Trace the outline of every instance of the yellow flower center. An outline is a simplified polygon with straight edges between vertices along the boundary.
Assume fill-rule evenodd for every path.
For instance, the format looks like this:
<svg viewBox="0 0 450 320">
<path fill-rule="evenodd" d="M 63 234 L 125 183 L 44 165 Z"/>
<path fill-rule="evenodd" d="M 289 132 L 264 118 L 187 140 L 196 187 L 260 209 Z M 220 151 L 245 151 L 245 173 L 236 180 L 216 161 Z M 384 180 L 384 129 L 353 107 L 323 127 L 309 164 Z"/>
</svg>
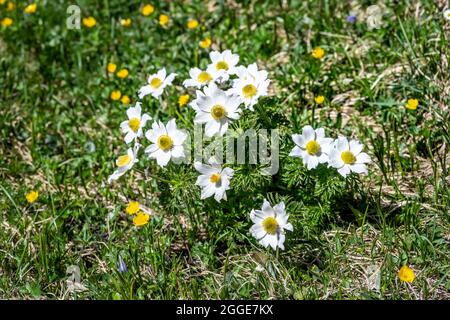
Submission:
<svg viewBox="0 0 450 320">
<path fill-rule="evenodd" d="M 219 70 L 228 70 L 229 68 L 228 64 L 224 61 L 219 61 L 216 65 L 216 69 Z"/>
<path fill-rule="evenodd" d="M 154 78 L 150 81 L 150 85 L 155 89 L 159 88 L 162 84 L 162 80 L 158 78 L 154 77 L 156 78 Z"/>
<path fill-rule="evenodd" d="M 256 95 L 257 91 L 256 87 L 254 85 L 250 84 L 247 84 L 249 85 L 245 85 L 242 89 L 243 95 L 245 98 L 251 98 Z"/>
<path fill-rule="evenodd" d="M 168 150 L 169 149 L 173 146 L 173 141 L 171 137 L 167 135 L 162 135 L 158 137 L 157 143 L 158 147 L 164 151 Z"/>
<path fill-rule="evenodd" d="M 116 164 L 118 167 L 122 167 L 128 165 L 131 161 L 131 157 L 128 155 L 122 155 L 117 159 Z"/>
<path fill-rule="evenodd" d="M 263 220 L 262 225 L 265 232 L 269 234 L 274 235 L 277 233 L 279 226 L 277 220 L 273 217 L 268 217 Z"/>
<path fill-rule="evenodd" d="M 206 71 L 202 71 L 198 76 L 198 81 L 201 83 L 203 83 L 211 81 L 212 79 L 211 75 L 207 72 Z"/>
<path fill-rule="evenodd" d="M 131 215 L 136 214 L 139 210 L 139 203 L 136 201 L 131 201 L 128 205 L 126 209 L 126 212 Z"/>
<path fill-rule="evenodd" d="M 139 227 L 142 226 L 146 225 L 149 221 L 150 215 L 142 212 L 138 212 L 136 216 L 133 219 L 133 221 L 134 225 Z"/>
<path fill-rule="evenodd" d="M 210 177 L 210 181 L 213 183 L 216 183 L 220 181 L 221 179 L 221 178 L 220 174 L 214 173 L 216 174 L 212 174 Z"/>
<path fill-rule="evenodd" d="M 128 122 L 129 126 L 132 131 L 136 133 L 138 130 L 140 126 L 140 119 L 135 117 L 136 118 L 131 118 Z"/>
<path fill-rule="evenodd" d="M 356 158 L 352 152 L 350 151 L 345 151 L 341 153 L 341 157 L 342 161 L 346 164 L 354 164 L 356 162 Z"/>
<path fill-rule="evenodd" d="M 319 143 L 313 139 L 306 144 L 306 151 L 307 151 L 309 155 L 315 155 L 319 152 L 321 148 Z"/>
<path fill-rule="evenodd" d="M 225 108 L 221 105 L 217 104 L 211 108 L 211 113 L 212 117 L 216 120 L 221 120 L 226 114 Z"/>
</svg>

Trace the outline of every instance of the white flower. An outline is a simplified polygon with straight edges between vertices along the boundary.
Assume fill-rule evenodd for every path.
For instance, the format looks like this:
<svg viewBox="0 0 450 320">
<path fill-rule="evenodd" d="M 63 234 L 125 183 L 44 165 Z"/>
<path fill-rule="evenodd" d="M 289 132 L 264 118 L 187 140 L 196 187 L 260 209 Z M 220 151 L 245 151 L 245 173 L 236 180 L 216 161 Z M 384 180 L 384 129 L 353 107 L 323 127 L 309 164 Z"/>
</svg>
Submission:
<svg viewBox="0 0 450 320">
<path fill-rule="evenodd" d="M 141 87 L 138 93 L 139 99 L 143 99 L 146 95 L 151 94 L 154 98 L 158 98 L 163 92 L 164 88 L 172 83 L 176 75 L 175 73 L 172 73 L 166 77 L 166 72 L 165 67 L 156 73 L 149 76 L 148 81 L 148 85 Z"/>
<path fill-rule="evenodd" d="M 209 159 L 209 165 L 203 164 L 197 161 L 194 164 L 195 169 L 200 173 L 199 177 L 197 179 L 196 184 L 202 188 L 201 195 L 201 199 L 205 199 L 214 195 L 214 199 L 219 203 L 222 199 L 227 200 L 226 191 L 230 189 L 230 181 L 234 174 L 234 170 L 230 168 L 223 168 L 213 159 Z"/>
<path fill-rule="evenodd" d="M 301 157 L 305 166 L 310 170 L 316 168 L 319 163 L 326 163 L 329 158 L 329 153 L 332 146 L 333 140 L 332 138 L 326 138 L 325 133 L 323 128 L 319 128 L 315 130 L 310 126 L 308 125 L 302 129 L 302 134 L 293 134 L 292 138 L 296 146 L 294 147 L 289 155 L 296 157 Z"/>
<path fill-rule="evenodd" d="M 183 144 L 187 136 L 185 133 L 177 129 L 175 119 L 173 119 L 168 122 L 166 126 L 160 121 L 158 122 L 154 122 L 151 129 L 147 131 L 145 135 L 148 140 L 153 143 L 145 149 L 145 153 L 149 153 L 149 158 L 155 158 L 158 164 L 162 167 L 166 166 L 171 159 L 184 158 L 184 151 Z"/>
<path fill-rule="evenodd" d="M 264 70 L 259 71 L 256 63 L 250 65 L 246 68 L 242 66 L 236 68 L 236 71 L 238 78 L 233 80 L 233 86 L 228 92 L 228 93 L 236 95 L 240 97 L 242 102 L 249 109 L 253 112 L 253 107 L 258 101 L 259 97 L 267 95 L 267 91 L 270 80 L 267 79 L 268 72 Z"/>
<path fill-rule="evenodd" d="M 117 170 L 113 172 L 113 174 L 108 177 L 108 183 L 110 183 L 114 180 L 116 180 L 124 174 L 133 167 L 134 164 L 138 162 L 137 155 L 140 145 L 136 143 L 133 149 L 129 148 L 126 155 L 118 156 L 120 157 L 116 160 L 116 164 L 118 168 Z"/>
<path fill-rule="evenodd" d="M 195 101 L 195 107 L 193 106 L 197 113 L 193 123 L 200 124 L 206 123 L 205 128 L 205 133 L 207 137 L 211 137 L 216 134 L 223 135 L 227 130 L 230 121 L 239 119 L 241 110 L 239 109 L 240 99 L 236 96 L 229 95 L 225 92 L 217 87 L 216 83 L 211 83 L 207 88 L 204 95 L 199 95 Z"/>
<path fill-rule="evenodd" d="M 141 103 L 137 101 L 135 107 L 130 107 L 127 111 L 128 120 L 124 121 L 119 125 L 123 133 L 126 134 L 125 138 L 125 142 L 128 144 L 134 140 L 142 137 L 143 133 L 143 128 L 146 125 L 147 121 L 151 119 L 149 115 L 145 113 L 141 115 Z"/>
<path fill-rule="evenodd" d="M 361 152 L 364 146 L 356 140 L 351 140 L 349 143 L 346 137 L 339 137 L 334 143 L 334 147 L 331 149 L 329 157 L 329 166 L 331 166 L 338 169 L 338 171 L 342 176 L 346 177 L 350 172 L 361 173 L 367 173 L 367 169 L 365 164 L 371 162 L 370 158 L 367 153 Z"/>
<path fill-rule="evenodd" d="M 445 19 L 450 21 L 450 9 L 446 9 L 448 10 L 445 10 L 443 14 L 444 14 L 444 17 Z"/>
<path fill-rule="evenodd" d="M 208 69 L 213 70 L 217 73 L 217 78 L 220 78 L 222 82 L 227 81 L 230 75 L 236 74 L 236 66 L 239 61 L 239 55 L 233 54 L 230 50 L 226 50 L 222 52 L 214 51 L 210 53 L 210 57 L 212 62 L 208 67 Z"/>
<path fill-rule="evenodd" d="M 217 73 L 213 70 L 209 68 L 205 71 L 200 70 L 202 69 L 197 68 L 194 68 L 190 69 L 189 74 L 191 78 L 189 79 L 184 80 L 183 85 L 183 86 L 188 87 L 193 87 L 200 88 L 203 86 L 208 84 L 213 81 L 217 78 Z"/>
<path fill-rule="evenodd" d="M 289 214 L 286 214 L 284 202 L 281 202 L 272 208 L 267 200 L 265 199 L 261 210 L 251 210 L 250 217 L 254 224 L 250 229 L 251 234 L 262 245 L 267 248 L 270 245 L 274 250 L 278 247 L 284 251 L 285 230 L 293 231 L 293 227 L 291 223 L 288 223 Z"/>
</svg>

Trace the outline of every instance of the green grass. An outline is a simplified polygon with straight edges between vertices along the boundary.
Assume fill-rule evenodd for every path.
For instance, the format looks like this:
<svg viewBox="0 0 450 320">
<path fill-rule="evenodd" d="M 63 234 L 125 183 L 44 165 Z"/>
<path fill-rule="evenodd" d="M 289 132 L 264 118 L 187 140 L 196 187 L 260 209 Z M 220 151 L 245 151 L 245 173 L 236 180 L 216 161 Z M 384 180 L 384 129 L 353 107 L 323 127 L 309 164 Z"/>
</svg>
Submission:
<svg viewBox="0 0 450 320">
<path fill-rule="evenodd" d="M 67 6 L 62 2 L 42 0 L 35 14 L 23 14 L 24 2 L 16 2 L 17 9 L 6 13 L 6 5 L 0 6 L 0 19 L 11 16 L 14 25 L 0 30 L 0 297 L 34 299 L 371 299 L 450 299 L 450 285 L 449 92 L 449 22 L 443 19 L 445 1 L 384 1 L 386 8 L 382 28 L 368 30 L 364 19 L 353 25 L 345 22 L 351 6 L 345 1 L 239 1 L 195 2 L 154 2 L 155 12 L 147 18 L 139 15 L 140 1 L 77 1 L 84 16 L 93 15 L 98 21 L 93 29 L 69 30 L 65 24 Z M 167 90 L 161 106 L 156 100 L 146 99 L 143 107 L 154 117 L 166 121 L 171 118 L 187 129 L 180 116 L 191 124 L 195 113 L 188 107 L 178 108 L 178 97 L 187 92 L 181 85 L 191 67 L 207 65 L 209 49 L 200 49 L 198 42 L 209 35 L 216 50 L 230 49 L 240 55 L 240 64 L 256 63 L 268 71 L 271 82 L 270 96 L 262 101 L 256 111 L 237 123 L 241 128 L 267 127 L 276 122 L 282 137 L 279 175 L 263 178 L 250 166 L 236 167 L 236 178 L 227 203 L 219 205 L 213 200 L 200 201 L 195 172 L 187 166 L 172 166 L 160 171 L 154 161 L 144 160 L 140 168 L 110 187 L 105 181 L 114 169 L 114 160 L 125 148 L 119 128 L 127 107 L 108 98 L 116 88 L 136 102 L 136 92 L 148 75 L 163 66 L 179 75 L 174 85 Z M 346 135 L 361 140 L 373 161 L 366 176 L 345 180 L 336 175 L 324 177 L 320 169 L 308 175 L 300 161 L 286 156 L 292 147 L 291 134 L 299 132 L 306 123 L 324 127 L 331 136 Z M 295 231 L 287 236 L 286 251 L 274 252 L 263 248 L 250 236 L 249 210 L 260 207 L 264 196 L 274 203 L 285 200 Z M 124 209 L 129 200 L 137 200 L 156 212 L 147 226 L 137 229 Z M 76 293 L 67 286 L 67 267 L 78 265 L 84 290 Z M 110 60 L 130 70 L 130 76 L 123 80 L 105 72 Z M 417 277 L 411 285 L 400 281 L 396 274 L 404 263 L 412 267 Z M 379 269 L 379 290 L 371 289 L 366 277 L 370 269 Z M 320 45 L 327 53 L 321 63 L 311 57 L 310 51 Z M 419 99 L 420 107 L 413 112 L 402 107 L 410 96 Z M 172 18 L 167 29 L 158 26 L 158 14 L 166 13 Z M 34 188 L 41 194 L 35 203 L 27 204 L 25 194 Z M 196 30 L 187 30 L 186 21 L 193 16 L 201 23 Z M 118 22 L 121 17 L 132 17 L 132 27 L 124 29 Z M 127 263 L 128 273 L 117 272 L 119 255 Z M 313 96 L 325 95 L 325 104 L 314 109 Z M 372 3 L 360 1 L 362 10 Z M 305 24 L 305 14 L 314 22 Z"/>
</svg>

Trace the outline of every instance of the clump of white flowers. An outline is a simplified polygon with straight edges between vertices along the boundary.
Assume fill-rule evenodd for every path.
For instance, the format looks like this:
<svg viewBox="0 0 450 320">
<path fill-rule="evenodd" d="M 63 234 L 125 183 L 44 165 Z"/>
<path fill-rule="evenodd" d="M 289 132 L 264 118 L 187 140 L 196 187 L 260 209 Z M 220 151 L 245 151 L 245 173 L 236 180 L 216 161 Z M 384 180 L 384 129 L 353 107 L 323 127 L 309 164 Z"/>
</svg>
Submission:
<svg viewBox="0 0 450 320">
<path fill-rule="evenodd" d="M 270 82 L 267 71 L 258 69 L 256 63 L 245 66 L 239 66 L 239 56 L 228 50 L 222 52 L 214 51 L 210 53 L 210 62 L 203 70 L 195 66 L 189 72 L 189 78 L 183 81 L 185 88 L 194 88 L 196 97 L 188 104 L 195 112 L 194 124 L 205 125 L 204 132 L 207 137 L 222 136 L 226 133 L 232 123 L 252 114 L 260 98 L 267 95 Z M 179 164 L 186 156 L 186 143 L 190 141 L 187 134 L 177 127 L 176 119 L 169 119 L 166 124 L 144 112 L 141 102 L 137 102 L 134 107 L 130 107 L 126 112 L 127 119 L 119 124 L 127 147 L 127 152 L 116 160 L 117 169 L 108 177 L 108 183 L 118 179 L 133 167 L 138 161 L 139 152 L 143 146 L 148 158 L 162 168 L 168 166 L 169 170 L 173 170 L 169 163 Z M 344 177 L 352 173 L 367 173 L 366 164 L 370 162 L 370 157 L 362 151 L 363 145 L 355 140 L 348 141 L 346 137 L 339 137 L 335 140 L 326 136 L 324 128 L 315 129 L 307 124 L 300 134 L 292 134 L 295 145 L 289 155 L 301 158 L 306 168 L 311 170 L 322 164 L 336 169 Z M 250 219 L 254 224 L 249 231 L 263 247 L 275 249 L 284 249 L 285 231 L 293 231 L 293 226 L 288 221 L 289 216 L 286 212 L 284 201 L 272 206 L 265 199 L 261 210 L 251 210 Z M 223 165 L 221 159 L 211 157 L 206 164 L 196 160 L 193 165 L 198 174 L 195 184 L 201 189 L 200 196 L 201 201 L 212 197 L 218 202 L 227 201 L 227 191 L 232 189 L 231 183 L 236 172 L 230 167 Z M 161 96 L 166 88 L 175 80 L 176 73 L 167 74 L 166 69 L 163 68 L 148 77 L 147 84 L 140 88 L 138 95 L 140 100 L 149 95 L 160 101 Z M 149 219 L 149 215 L 142 215 L 135 217 L 135 225 L 145 225 Z M 146 128 L 149 120 L 153 120 L 151 128 Z M 133 142 L 134 146 L 128 147 Z"/>
<path fill-rule="evenodd" d="M 247 67 L 237 65 L 239 61 L 239 56 L 232 53 L 229 49 L 222 52 L 214 51 L 210 53 L 210 58 L 211 62 L 207 67 L 205 72 L 197 68 L 191 69 L 190 74 L 191 78 L 183 82 L 184 87 L 195 87 L 200 88 L 205 86 L 204 91 L 196 90 L 196 99 L 189 104 L 196 112 L 194 123 L 205 124 L 205 134 L 209 137 L 216 135 L 221 136 L 225 134 L 231 121 L 239 119 L 242 111 L 240 108 L 243 107 L 253 111 L 253 107 L 258 101 L 260 97 L 267 96 L 270 80 L 267 79 L 268 73 L 264 70 L 259 70 L 255 62 Z"/>
</svg>

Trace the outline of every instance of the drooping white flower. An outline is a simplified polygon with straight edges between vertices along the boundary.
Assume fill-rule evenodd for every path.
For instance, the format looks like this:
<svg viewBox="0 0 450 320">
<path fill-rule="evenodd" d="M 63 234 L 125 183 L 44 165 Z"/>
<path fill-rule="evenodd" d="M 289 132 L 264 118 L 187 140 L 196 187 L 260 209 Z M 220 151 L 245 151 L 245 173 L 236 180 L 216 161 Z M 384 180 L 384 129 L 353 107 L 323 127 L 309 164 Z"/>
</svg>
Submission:
<svg viewBox="0 0 450 320">
<path fill-rule="evenodd" d="M 199 95 L 195 101 L 195 109 L 197 113 L 193 123 L 201 124 L 205 123 L 205 135 L 210 138 L 216 134 L 223 135 L 227 131 L 230 120 L 231 121 L 239 119 L 241 110 L 239 108 L 240 100 L 237 96 L 229 95 L 224 91 L 218 88 L 215 83 L 211 83 L 207 88 L 204 95 Z"/>
<path fill-rule="evenodd" d="M 158 98 L 163 92 L 166 86 L 170 85 L 173 81 L 177 74 L 172 73 L 167 76 L 165 68 L 163 68 L 156 73 L 149 76 L 148 80 L 148 84 L 140 88 L 138 93 L 139 99 L 143 99 L 146 95 L 151 94 L 154 98 Z"/>
<path fill-rule="evenodd" d="M 153 143 L 145 149 L 145 153 L 149 153 L 149 158 L 153 158 L 157 160 L 158 165 L 165 167 L 172 158 L 177 159 L 184 157 L 184 149 L 183 144 L 187 136 L 185 133 L 177 129 L 175 119 L 173 119 L 168 122 L 166 126 L 160 121 L 152 123 L 152 128 L 145 133 L 146 138 Z"/>
<path fill-rule="evenodd" d="M 209 165 L 196 161 L 194 164 L 195 169 L 200 173 L 197 179 L 196 184 L 202 188 L 201 193 L 201 199 L 205 199 L 214 195 L 214 199 L 219 203 L 222 199 L 227 200 L 226 191 L 230 189 L 230 180 L 233 178 L 234 170 L 230 168 L 224 168 L 213 159 L 209 159 Z"/>
<path fill-rule="evenodd" d="M 253 107 L 258 101 L 259 97 L 267 95 L 267 91 L 270 80 L 266 78 L 268 75 L 267 71 L 263 70 L 259 70 L 255 62 L 246 68 L 242 66 L 236 68 L 236 73 L 238 78 L 233 80 L 233 86 L 228 92 L 228 93 L 236 95 L 240 97 L 242 102 L 249 109 L 253 112 Z"/>
<path fill-rule="evenodd" d="M 195 67 L 195 68 L 190 69 L 189 74 L 191 78 L 183 81 L 183 86 L 188 87 L 193 87 L 200 88 L 203 86 L 207 85 L 212 82 L 217 78 L 217 73 L 213 70 L 209 68 L 205 71 L 203 71 L 200 69 Z"/>
<path fill-rule="evenodd" d="M 319 163 L 324 163 L 328 162 L 330 150 L 332 146 L 333 142 L 333 138 L 326 138 L 324 128 L 319 128 L 315 130 L 310 126 L 308 125 L 302 129 L 302 134 L 293 134 L 292 137 L 293 140 L 296 145 L 292 150 L 289 155 L 295 157 L 299 157 L 303 159 L 303 163 L 307 167 L 308 171 L 317 167 Z"/>
<path fill-rule="evenodd" d="M 217 77 L 223 82 L 228 80 L 230 75 L 236 74 L 236 66 L 239 61 L 239 55 L 233 53 L 229 50 L 222 51 L 224 52 L 213 51 L 209 54 L 212 62 L 208 67 L 209 70 L 213 70 L 217 73 Z"/>
<path fill-rule="evenodd" d="M 120 128 L 125 135 L 125 142 L 128 144 L 134 140 L 142 137 L 143 133 L 143 130 L 148 120 L 152 119 L 149 115 L 145 113 L 141 115 L 141 103 L 137 101 L 135 107 L 130 107 L 127 111 L 128 120 L 124 121 L 120 124 Z"/>
<path fill-rule="evenodd" d="M 274 250 L 278 247 L 284 251 L 285 230 L 293 231 L 293 227 L 291 223 L 288 223 L 289 214 L 286 214 L 284 202 L 280 202 L 272 208 L 268 201 L 264 199 L 262 210 L 251 210 L 250 217 L 254 224 L 250 229 L 251 234 L 262 245 L 267 248 L 270 245 Z"/>
<path fill-rule="evenodd" d="M 339 137 L 335 141 L 333 146 L 330 152 L 329 159 L 329 166 L 336 168 L 341 175 L 345 177 L 352 172 L 359 173 L 367 173 L 367 169 L 365 164 L 371 162 L 369 155 L 363 152 L 362 153 L 363 145 L 359 141 L 355 140 L 348 141 L 346 137 Z"/>
<path fill-rule="evenodd" d="M 127 151 L 127 154 L 118 157 L 117 161 L 116 159 L 117 170 L 114 171 L 113 174 L 108 177 L 108 183 L 110 183 L 115 180 L 119 178 L 129 170 L 133 167 L 134 164 L 138 162 L 137 155 L 140 145 L 136 143 L 133 149 L 129 148 Z"/>
<path fill-rule="evenodd" d="M 445 19 L 449 21 L 450 21 L 450 9 L 446 9 L 448 10 L 445 10 L 443 14 Z"/>
</svg>

